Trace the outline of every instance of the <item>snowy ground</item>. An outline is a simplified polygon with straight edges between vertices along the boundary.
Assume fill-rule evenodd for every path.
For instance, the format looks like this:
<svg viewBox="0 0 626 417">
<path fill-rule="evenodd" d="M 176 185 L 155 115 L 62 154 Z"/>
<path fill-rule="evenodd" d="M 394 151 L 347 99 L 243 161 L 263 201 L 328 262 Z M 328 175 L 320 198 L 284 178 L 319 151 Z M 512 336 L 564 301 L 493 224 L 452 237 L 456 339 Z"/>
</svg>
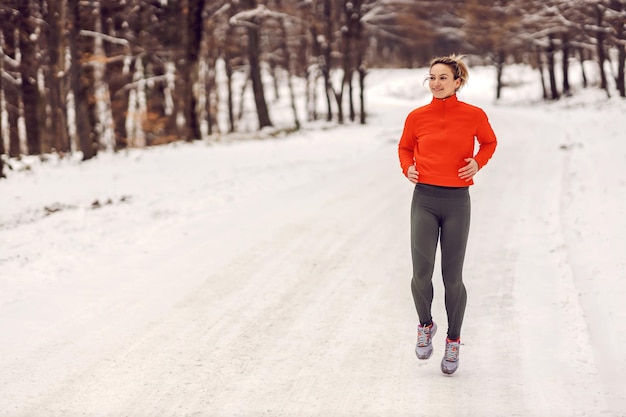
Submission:
<svg viewBox="0 0 626 417">
<path fill-rule="evenodd" d="M 396 150 L 404 118 L 411 109 L 430 100 L 420 71 L 382 70 L 369 74 L 368 106 L 372 111 L 368 125 L 306 130 L 287 138 L 218 144 L 182 144 L 100 157 L 87 163 L 53 162 L 15 173 L 0 185 L 0 416 L 546 416 L 626 416 L 625 356 L 626 284 L 626 204 L 626 102 L 589 91 L 554 104 L 538 103 L 536 81 L 506 90 L 501 104 L 493 104 L 492 70 L 476 69 L 460 98 L 485 108 L 501 141 L 493 159 L 477 177 L 472 191 L 473 219 L 465 277 L 469 295 L 459 372 L 444 378 L 439 369 L 445 330 L 436 336 L 434 358 L 420 363 L 413 354 L 416 319 L 410 294 L 409 211 L 412 187 L 399 170 Z M 440 276 L 435 275 L 435 319 L 446 327 Z"/>
</svg>

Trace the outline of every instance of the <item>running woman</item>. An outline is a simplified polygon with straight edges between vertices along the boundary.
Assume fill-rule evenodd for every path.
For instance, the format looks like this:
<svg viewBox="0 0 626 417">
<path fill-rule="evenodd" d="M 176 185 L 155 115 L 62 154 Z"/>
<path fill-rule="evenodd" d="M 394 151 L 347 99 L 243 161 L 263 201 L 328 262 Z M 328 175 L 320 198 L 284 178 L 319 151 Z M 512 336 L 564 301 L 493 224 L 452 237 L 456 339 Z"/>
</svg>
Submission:
<svg viewBox="0 0 626 417">
<path fill-rule="evenodd" d="M 407 116 L 398 148 L 400 164 L 404 174 L 415 185 L 411 208 L 410 226 L 413 272 L 411 287 L 414 303 L 419 319 L 415 352 L 419 359 L 428 359 L 433 353 L 432 339 L 438 328 L 431 315 L 433 292 L 432 278 L 437 244 L 441 244 L 441 267 L 445 293 L 445 305 L 448 323 L 445 351 L 441 364 L 442 373 L 450 375 L 458 369 L 461 331 L 467 297 L 462 275 L 470 224 L 470 204 L 469 186 L 473 184 L 473 177 L 491 158 L 497 146 L 497 139 L 483 109 L 459 101 L 456 94 L 468 81 L 468 70 L 461 56 L 452 56 L 435 58 L 431 61 L 428 81 L 433 97 L 430 103 L 414 110 Z M 478 152 L 474 154 L 476 140 L 479 146 Z"/>
</svg>

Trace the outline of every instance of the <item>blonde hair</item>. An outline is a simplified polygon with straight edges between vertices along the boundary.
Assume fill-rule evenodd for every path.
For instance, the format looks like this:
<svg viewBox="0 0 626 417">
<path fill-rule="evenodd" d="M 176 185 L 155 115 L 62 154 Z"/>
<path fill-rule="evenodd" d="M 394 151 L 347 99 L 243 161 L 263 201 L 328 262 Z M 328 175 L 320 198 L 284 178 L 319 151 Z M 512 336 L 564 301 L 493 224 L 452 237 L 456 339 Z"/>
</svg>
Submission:
<svg viewBox="0 0 626 417">
<path fill-rule="evenodd" d="M 446 57 L 438 57 L 431 60 L 430 64 L 430 68 L 437 64 L 443 64 L 448 66 L 451 70 L 454 76 L 454 79 L 460 79 L 461 81 L 459 88 L 460 89 L 467 83 L 469 76 L 468 69 L 465 63 L 462 61 L 463 55 L 452 54 Z"/>
</svg>

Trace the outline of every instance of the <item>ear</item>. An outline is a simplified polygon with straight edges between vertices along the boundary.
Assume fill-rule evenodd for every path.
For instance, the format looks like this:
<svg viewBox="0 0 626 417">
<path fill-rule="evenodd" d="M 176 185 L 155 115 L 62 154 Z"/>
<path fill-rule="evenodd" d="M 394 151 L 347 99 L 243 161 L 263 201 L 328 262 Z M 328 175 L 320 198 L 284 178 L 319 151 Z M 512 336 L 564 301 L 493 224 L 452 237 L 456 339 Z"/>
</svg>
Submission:
<svg viewBox="0 0 626 417">
<path fill-rule="evenodd" d="M 459 78 L 457 78 L 453 81 L 455 81 L 455 90 L 459 90 L 459 89 L 461 86 L 461 79 Z"/>
</svg>

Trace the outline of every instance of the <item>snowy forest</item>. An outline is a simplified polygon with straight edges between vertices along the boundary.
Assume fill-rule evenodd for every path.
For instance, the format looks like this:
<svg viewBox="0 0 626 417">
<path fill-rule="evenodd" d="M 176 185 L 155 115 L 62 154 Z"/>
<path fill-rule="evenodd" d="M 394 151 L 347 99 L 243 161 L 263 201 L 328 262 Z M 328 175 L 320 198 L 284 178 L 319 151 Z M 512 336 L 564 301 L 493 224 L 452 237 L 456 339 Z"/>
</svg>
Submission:
<svg viewBox="0 0 626 417">
<path fill-rule="evenodd" d="M 602 88 L 608 96 L 626 97 L 624 71 L 626 56 L 626 0 L 128 0 L 0 0 L 0 178 L 11 161 L 24 155 L 79 154 L 84 161 L 93 158 L 99 152 L 151 146 L 177 141 L 209 140 L 233 133 L 250 131 L 250 123 L 242 123 L 244 94 L 252 95 L 255 130 L 297 130 L 306 122 L 321 120 L 336 123 L 367 123 L 367 69 L 387 67 L 417 68 L 426 65 L 433 56 L 452 53 L 466 54 L 470 65 L 494 65 L 497 69 L 497 91 L 485 92 L 497 99 L 505 85 L 501 78 L 509 64 L 526 64 L 537 70 L 545 101 L 574 93 L 568 83 L 569 64 L 574 60 L 598 66 L 601 81 L 591 86 L 582 70 L 586 88 Z M 291 126 L 276 126 L 271 115 L 279 98 L 290 108 Z"/>
</svg>

